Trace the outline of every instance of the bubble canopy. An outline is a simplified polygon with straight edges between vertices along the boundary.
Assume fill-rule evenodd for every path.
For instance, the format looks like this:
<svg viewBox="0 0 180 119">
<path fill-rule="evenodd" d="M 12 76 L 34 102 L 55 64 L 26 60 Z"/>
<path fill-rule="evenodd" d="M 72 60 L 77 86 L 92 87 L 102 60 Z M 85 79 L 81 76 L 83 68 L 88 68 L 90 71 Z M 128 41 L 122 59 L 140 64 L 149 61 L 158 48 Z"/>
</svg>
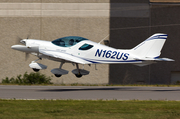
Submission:
<svg viewBox="0 0 180 119">
<path fill-rule="evenodd" d="M 51 42 L 54 44 L 58 46 L 65 47 L 70 47 L 84 40 L 89 40 L 87 39 L 82 37 L 76 36 L 66 36 L 68 37 L 59 38 Z"/>
</svg>

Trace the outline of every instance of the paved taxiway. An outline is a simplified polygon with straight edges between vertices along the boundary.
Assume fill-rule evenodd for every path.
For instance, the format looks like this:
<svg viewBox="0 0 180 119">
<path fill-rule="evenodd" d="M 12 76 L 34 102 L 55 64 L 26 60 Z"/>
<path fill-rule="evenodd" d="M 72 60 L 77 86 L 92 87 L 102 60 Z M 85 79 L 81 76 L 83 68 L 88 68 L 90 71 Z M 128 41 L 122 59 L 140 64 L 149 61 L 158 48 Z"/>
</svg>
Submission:
<svg viewBox="0 0 180 119">
<path fill-rule="evenodd" d="M 110 100 L 114 99 L 121 100 L 131 100 L 135 99 L 142 100 L 180 100 L 180 87 L 136 87 L 116 86 L 9 86 L 1 85 L 0 88 L 0 98 L 3 99 L 14 99 L 12 98 L 21 99 L 70 99 L 97 100 L 97 99 Z"/>
</svg>

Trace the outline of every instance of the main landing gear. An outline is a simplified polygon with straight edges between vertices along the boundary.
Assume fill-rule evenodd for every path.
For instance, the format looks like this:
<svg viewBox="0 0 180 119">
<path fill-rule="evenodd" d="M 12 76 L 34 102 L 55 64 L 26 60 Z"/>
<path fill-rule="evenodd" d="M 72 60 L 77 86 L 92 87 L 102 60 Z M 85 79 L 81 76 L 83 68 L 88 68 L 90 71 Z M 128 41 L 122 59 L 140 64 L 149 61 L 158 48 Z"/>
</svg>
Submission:
<svg viewBox="0 0 180 119">
<path fill-rule="evenodd" d="M 63 75 L 59 74 L 53 74 L 57 77 L 61 77 Z"/>
<path fill-rule="evenodd" d="M 65 62 L 61 62 L 60 66 L 58 67 L 60 68 L 55 68 L 50 71 L 57 77 L 61 77 L 63 75 L 68 74 L 69 71 L 62 69 L 62 67 Z M 89 73 L 89 71 L 82 69 L 80 69 L 78 64 L 76 62 L 76 69 L 72 70 L 72 73 L 78 78 L 80 78 L 84 75 L 88 75 Z M 32 67 L 33 71 L 37 72 L 43 69 L 46 69 L 47 67 L 47 66 L 36 62 L 36 61 L 40 60 L 38 59 L 34 61 L 32 61 L 29 65 L 31 69 Z"/>
<path fill-rule="evenodd" d="M 52 69 L 51 72 L 57 77 L 61 77 L 63 75 L 68 74 L 68 71 L 63 69 L 62 70 L 62 65 L 65 63 L 63 62 L 62 61 L 59 68 Z M 76 67 L 77 69 L 72 70 L 72 73 L 78 78 L 82 77 L 84 75 L 88 75 L 89 73 L 90 72 L 83 69 L 79 69 L 79 66 L 76 62 Z"/>
<path fill-rule="evenodd" d="M 77 63 L 76 65 L 78 73 L 74 75 L 78 78 L 82 77 L 82 75 L 80 71 L 79 66 Z"/>
<path fill-rule="evenodd" d="M 61 77 L 63 75 L 68 74 L 69 71 L 62 69 L 62 65 L 65 63 L 63 62 L 62 61 L 59 68 L 52 69 L 51 72 L 57 77 Z"/>
<path fill-rule="evenodd" d="M 83 76 L 84 75 L 88 75 L 89 73 L 89 71 L 83 69 L 79 69 L 79 66 L 76 62 L 76 67 L 77 69 L 72 70 L 72 73 L 75 74 L 76 77 L 79 78 Z"/>
<path fill-rule="evenodd" d="M 81 78 L 82 76 L 82 74 L 76 74 L 74 75 L 78 78 Z"/>
</svg>

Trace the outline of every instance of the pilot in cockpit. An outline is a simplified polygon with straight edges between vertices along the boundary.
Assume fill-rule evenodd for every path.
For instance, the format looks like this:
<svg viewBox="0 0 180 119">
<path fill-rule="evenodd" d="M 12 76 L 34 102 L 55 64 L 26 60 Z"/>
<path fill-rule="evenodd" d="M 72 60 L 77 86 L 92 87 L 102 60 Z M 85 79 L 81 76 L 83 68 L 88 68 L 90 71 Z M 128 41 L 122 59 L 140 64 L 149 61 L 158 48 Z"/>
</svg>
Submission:
<svg viewBox="0 0 180 119">
<path fill-rule="evenodd" d="M 59 44 L 60 42 L 60 46 L 65 46 L 65 42 L 61 40 L 60 40 Z"/>
<path fill-rule="evenodd" d="M 69 45 L 73 46 L 72 45 L 74 44 L 74 40 L 72 39 L 69 40 Z"/>
</svg>

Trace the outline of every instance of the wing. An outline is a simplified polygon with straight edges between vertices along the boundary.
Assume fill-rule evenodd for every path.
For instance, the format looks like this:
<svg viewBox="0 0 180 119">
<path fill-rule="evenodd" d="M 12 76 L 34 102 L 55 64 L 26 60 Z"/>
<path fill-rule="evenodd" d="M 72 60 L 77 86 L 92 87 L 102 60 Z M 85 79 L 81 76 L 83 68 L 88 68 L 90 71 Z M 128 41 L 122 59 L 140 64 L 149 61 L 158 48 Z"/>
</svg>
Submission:
<svg viewBox="0 0 180 119">
<path fill-rule="evenodd" d="M 39 51 L 40 53 L 44 55 L 49 56 L 56 58 L 63 59 L 63 60 L 75 63 L 84 64 L 88 64 L 90 63 L 86 61 L 79 57 L 74 56 L 74 55 L 63 52 L 55 51 L 56 50 L 51 50 L 41 47 L 40 46 Z"/>
</svg>

